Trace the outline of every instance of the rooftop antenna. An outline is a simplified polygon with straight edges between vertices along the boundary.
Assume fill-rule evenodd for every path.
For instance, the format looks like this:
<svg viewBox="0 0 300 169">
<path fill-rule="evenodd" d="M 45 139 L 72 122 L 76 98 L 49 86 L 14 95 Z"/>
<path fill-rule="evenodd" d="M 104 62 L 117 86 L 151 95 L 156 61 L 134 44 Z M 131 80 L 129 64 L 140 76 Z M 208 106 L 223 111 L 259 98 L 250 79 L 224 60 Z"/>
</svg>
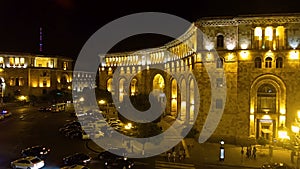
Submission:
<svg viewBox="0 0 300 169">
<path fill-rule="evenodd" d="M 40 27 L 39 32 L 40 36 L 39 37 L 39 52 L 42 52 L 43 50 L 43 46 L 42 39 L 43 41 L 42 37 L 43 37 L 42 27 Z"/>
</svg>

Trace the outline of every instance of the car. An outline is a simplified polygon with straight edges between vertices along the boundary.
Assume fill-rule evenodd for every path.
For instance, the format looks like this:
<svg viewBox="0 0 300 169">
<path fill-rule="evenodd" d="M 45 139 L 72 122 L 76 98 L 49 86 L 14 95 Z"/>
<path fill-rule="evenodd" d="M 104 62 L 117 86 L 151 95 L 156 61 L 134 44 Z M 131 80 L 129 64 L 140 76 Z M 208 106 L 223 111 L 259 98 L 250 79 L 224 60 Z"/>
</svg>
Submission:
<svg viewBox="0 0 300 169">
<path fill-rule="evenodd" d="M 127 157 L 127 152 L 125 148 L 122 148 L 114 147 L 112 148 L 111 148 L 105 151 L 99 153 L 98 158 L 98 159 L 106 161 L 109 160 L 119 158 L 125 158 L 126 155 Z M 123 155 L 120 155 L 121 154 Z"/>
<path fill-rule="evenodd" d="M 120 158 L 122 158 L 122 156 L 115 154 L 109 151 L 102 151 L 104 152 L 100 152 L 98 156 L 98 159 L 102 160 L 107 161 L 111 159 Z"/>
<path fill-rule="evenodd" d="M 66 132 L 65 135 L 67 137 L 72 138 L 70 139 L 77 138 L 82 138 L 83 134 L 83 131 L 81 130 L 70 130 Z"/>
<path fill-rule="evenodd" d="M 28 156 L 36 156 L 42 159 L 46 158 L 47 156 L 50 152 L 50 148 L 40 145 L 36 145 L 36 146 L 29 147 L 25 149 L 22 150 L 21 153 L 23 157 Z"/>
<path fill-rule="evenodd" d="M 2 115 L 5 117 L 9 117 L 13 114 L 12 113 L 5 109 L 3 109 L 0 113 Z"/>
<path fill-rule="evenodd" d="M 126 158 L 116 158 L 118 159 L 113 159 L 109 160 L 104 163 L 105 164 L 105 168 L 110 169 L 132 169 L 134 165 L 134 162 L 133 161 Z"/>
<path fill-rule="evenodd" d="M 30 169 L 31 168 L 38 169 L 44 167 L 45 163 L 44 164 L 44 160 L 43 160 L 38 157 L 34 156 L 28 156 L 26 157 L 25 157 L 15 160 L 11 162 L 11 166 L 13 169 L 20 168 Z"/>
<path fill-rule="evenodd" d="M 91 161 L 91 157 L 89 155 L 82 153 L 76 153 L 74 154 L 73 154 L 63 158 L 63 163 L 66 165 L 80 164 L 84 164 L 82 165 L 89 163 Z"/>
<path fill-rule="evenodd" d="M 76 165 L 64 166 L 59 169 L 89 169 L 89 168 L 83 165 L 79 165 L 75 164 Z"/>
<path fill-rule="evenodd" d="M 279 162 L 278 163 L 276 162 L 272 163 L 263 164 L 261 167 L 261 169 L 295 169 L 294 167 L 289 165 L 285 163 Z"/>
</svg>

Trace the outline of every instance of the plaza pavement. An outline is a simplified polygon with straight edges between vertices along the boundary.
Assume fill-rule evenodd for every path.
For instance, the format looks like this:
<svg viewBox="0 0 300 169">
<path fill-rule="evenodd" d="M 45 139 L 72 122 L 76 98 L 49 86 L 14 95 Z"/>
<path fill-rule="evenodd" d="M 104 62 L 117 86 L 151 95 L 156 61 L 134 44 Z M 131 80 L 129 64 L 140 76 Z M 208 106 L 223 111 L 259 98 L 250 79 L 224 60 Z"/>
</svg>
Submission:
<svg viewBox="0 0 300 169">
<path fill-rule="evenodd" d="M 245 157 L 246 149 L 244 146 L 244 154 L 245 155 L 241 156 L 241 147 L 236 145 L 228 144 L 224 143 L 225 153 L 225 158 L 223 162 L 219 160 L 220 143 L 211 143 L 207 142 L 199 144 L 196 139 L 192 138 L 186 138 L 181 141 L 181 144 L 179 144 L 175 147 L 175 151 L 177 151 L 181 148 L 184 148 L 186 153 L 186 159 L 181 163 L 194 164 L 198 168 L 203 168 L 200 166 L 207 165 L 221 165 L 233 167 L 238 168 L 260 168 L 264 164 L 270 162 L 282 162 L 292 166 L 296 167 L 297 163 L 297 156 L 294 157 L 294 163 L 291 162 L 291 151 L 280 147 L 273 147 L 272 156 L 270 156 L 270 151 L 268 145 L 264 147 L 259 145 L 255 145 L 257 148 L 256 159 L 251 158 L 249 159 Z M 87 141 L 87 147 L 96 153 L 103 151 L 103 149 L 98 146 L 92 141 Z M 164 128 L 168 127 L 170 121 L 166 120 L 161 120 L 160 125 Z M 118 140 L 106 138 L 108 142 L 115 141 L 120 143 L 120 147 L 124 147 L 125 142 Z M 141 152 L 141 150 L 136 149 L 133 147 L 128 147 L 127 150 L 129 153 L 132 152 L 132 148 L 133 148 L 134 152 Z M 158 160 L 164 160 L 167 153 L 163 153 L 158 156 Z M 176 162 L 178 162 L 179 158 Z M 300 158 L 299 163 L 300 165 Z"/>
</svg>

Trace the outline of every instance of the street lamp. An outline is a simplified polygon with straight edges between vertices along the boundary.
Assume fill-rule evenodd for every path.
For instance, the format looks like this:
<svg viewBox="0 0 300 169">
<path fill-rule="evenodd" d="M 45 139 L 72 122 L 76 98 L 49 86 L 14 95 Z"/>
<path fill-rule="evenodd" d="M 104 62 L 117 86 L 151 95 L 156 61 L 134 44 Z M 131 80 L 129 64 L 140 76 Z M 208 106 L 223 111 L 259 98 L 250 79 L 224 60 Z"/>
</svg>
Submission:
<svg viewBox="0 0 300 169">
<path fill-rule="evenodd" d="M 225 150 L 224 145 L 225 143 L 223 139 L 220 141 L 220 148 L 219 161 L 224 161 L 225 157 Z"/>
</svg>

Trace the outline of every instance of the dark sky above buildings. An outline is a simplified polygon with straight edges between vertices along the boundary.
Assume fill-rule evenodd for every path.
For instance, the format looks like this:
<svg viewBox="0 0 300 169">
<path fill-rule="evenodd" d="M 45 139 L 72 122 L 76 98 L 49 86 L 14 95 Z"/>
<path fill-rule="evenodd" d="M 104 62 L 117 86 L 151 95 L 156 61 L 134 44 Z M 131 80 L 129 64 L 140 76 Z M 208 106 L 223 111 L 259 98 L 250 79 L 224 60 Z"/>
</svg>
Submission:
<svg viewBox="0 0 300 169">
<path fill-rule="evenodd" d="M 152 1 L 146 0 L 136 1 L 122 0 L 37 0 L 2 0 L 0 3 L 0 51 L 7 52 L 20 52 L 39 53 L 39 28 L 43 26 L 43 50 L 44 54 L 50 54 L 67 56 L 76 58 L 84 44 L 90 36 L 103 26 L 108 23 L 123 16 L 139 12 L 162 12 L 172 14 L 187 20 L 193 22 L 202 17 L 217 16 L 233 16 L 250 14 L 287 13 L 300 13 L 300 1 L 296 0 L 220 0 L 216 1 L 212 0 L 192 0 L 177 1 L 161 0 L 156 0 Z M 124 40 L 113 49 L 115 51 L 131 50 L 150 47 L 154 47 L 165 43 L 170 39 L 157 35 L 153 36 L 146 35 Z M 147 39 L 147 44 L 140 43 L 139 38 Z"/>
</svg>

